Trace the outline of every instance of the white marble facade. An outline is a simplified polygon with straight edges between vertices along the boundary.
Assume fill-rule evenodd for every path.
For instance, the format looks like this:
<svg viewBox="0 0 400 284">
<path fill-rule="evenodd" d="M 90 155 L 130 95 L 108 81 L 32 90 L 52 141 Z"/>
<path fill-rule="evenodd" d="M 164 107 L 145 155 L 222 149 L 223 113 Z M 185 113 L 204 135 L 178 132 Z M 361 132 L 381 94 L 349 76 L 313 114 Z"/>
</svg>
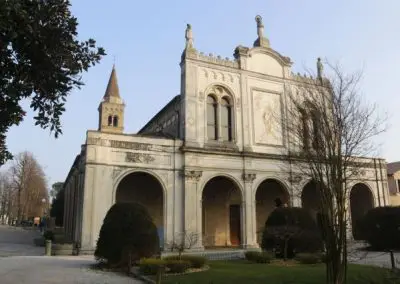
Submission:
<svg viewBox="0 0 400 284">
<path fill-rule="evenodd" d="M 257 247 L 257 233 L 273 207 L 274 198 L 278 196 L 290 206 L 305 206 L 302 193 L 309 181 L 291 170 L 285 157 L 287 143 L 283 125 L 279 120 L 272 120 L 271 116 L 283 119 L 286 99 L 285 86 L 296 84 L 300 80 L 313 80 L 296 75 L 291 72 L 292 61 L 272 49 L 263 34 L 262 20 L 258 19 L 257 25 L 258 37 L 251 48 L 240 46 L 235 49 L 235 56 L 233 60 L 211 55 L 205 55 L 194 48 L 193 34 L 189 25 L 186 33 L 187 45 L 182 54 L 181 67 L 181 92 L 136 134 L 123 134 L 123 107 L 107 107 L 123 102 L 119 99 L 110 100 L 106 98 L 119 96 L 115 70 L 112 75 L 107 90 L 115 90 L 112 94 L 106 92 L 101 109 L 120 116 L 116 130 L 108 131 L 113 123 L 103 127 L 104 121 L 100 121 L 98 131 L 87 131 L 86 140 L 65 182 L 66 196 L 64 224 L 67 237 L 81 246 L 81 252 L 93 252 L 104 217 L 110 207 L 117 201 L 138 200 L 148 205 L 155 219 L 164 243 L 168 243 L 183 231 L 198 233 L 200 239 L 195 248 L 226 246 Z M 359 198 L 354 204 L 366 203 L 365 208 L 389 204 L 385 160 L 375 159 L 371 168 L 366 168 L 356 187 L 358 191 L 349 199 Z M 209 137 L 207 115 L 208 97 L 211 93 L 216 103 L 217 137 Z M 225 99 L 229 104 L 229 130 L 224 129 L 222 104 Z M 228 140 L 220 136 L 225 131 L 229 131 Z M 106 121 L 107 115 L 103 112 L 98 119 Z M 149 193 L 149 187 L 154 188 L 154 193 Z M 363 194 L 371 198 L 364 199 Z"/>
</svg>

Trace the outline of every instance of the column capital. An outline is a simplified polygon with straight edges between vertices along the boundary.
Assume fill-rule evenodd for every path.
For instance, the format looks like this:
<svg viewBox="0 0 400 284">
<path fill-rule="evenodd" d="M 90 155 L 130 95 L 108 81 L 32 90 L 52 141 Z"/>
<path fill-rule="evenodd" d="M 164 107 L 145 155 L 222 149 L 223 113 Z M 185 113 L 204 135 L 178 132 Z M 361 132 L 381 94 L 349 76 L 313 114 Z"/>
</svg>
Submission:
<svg viewBox="0 0 400 284">
<path fill-rule="evenodd" d="M 247 172 L 242 174 L 242 178 L 244 182 L 251 183 L 255 180 L 256 176 L 256 174 L 254 173 Z"/>
<path fill-rule="evenodd" d="M 182 173 L 186 180 L 189 181 L 198 182 L 200 179 L 202 175 L 202 171 L 194 170 L 184 170 L 183 173 Z"/>
</svg>

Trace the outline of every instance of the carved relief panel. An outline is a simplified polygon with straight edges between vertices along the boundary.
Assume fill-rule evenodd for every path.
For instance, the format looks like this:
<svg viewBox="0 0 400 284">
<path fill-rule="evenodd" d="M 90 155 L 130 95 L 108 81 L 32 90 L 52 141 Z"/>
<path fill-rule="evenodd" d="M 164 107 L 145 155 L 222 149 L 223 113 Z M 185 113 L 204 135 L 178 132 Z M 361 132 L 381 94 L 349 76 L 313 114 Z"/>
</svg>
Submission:
<svg viewBox="0 0 400 284">
<path fill-rule="evenodd" d="M 253 89 L 252 92 L 253 120 L 253 136 L 255 144 L 261 144 L 275 146 L 283 146 L 282 115 L 282 98 L 280 93 L 263 91 L 264 90 Z"/>
</svg>

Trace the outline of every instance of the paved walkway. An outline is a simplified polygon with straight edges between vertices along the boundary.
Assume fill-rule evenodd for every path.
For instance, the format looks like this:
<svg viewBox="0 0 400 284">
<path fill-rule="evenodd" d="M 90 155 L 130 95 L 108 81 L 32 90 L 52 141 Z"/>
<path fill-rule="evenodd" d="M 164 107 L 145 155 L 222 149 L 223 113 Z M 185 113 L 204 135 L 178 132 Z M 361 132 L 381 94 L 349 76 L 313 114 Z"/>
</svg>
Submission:
<svg viewBox="0 0 400 284">
<path fill-rule="evenodd" d="M 55 284 L 59 283 L 66 284 L 72 283 L 83 284 L 135 284 L 141 282 L 133 278 L 110 272 L 105 272 L 93 270 L 89 267 L 94 263 L 93 257 L 63 257 L 29 256 L 14 256 L 12 257 L 0 258 L 0 284 L 13 284 L 17 283 L 22 284 Z"/>
<path fill-rule="evenodd" d="M 83 284 L 111 284 L 115 283 L 122 284 L 135 284 L 141 282 L 130 277 L 114 273 L 97 271 L 90 268 L 95 262 L 93 256 L 78 256 L 48 257 L 44 256 L 44 248 L 34 246 L 33 239 L 41 235 L 38 231 L 6 226 L 0 226 L 0 283 L 3 284 L 53 284 L 62 283 L 68 284 L 72 283 Z"/>
</svg>

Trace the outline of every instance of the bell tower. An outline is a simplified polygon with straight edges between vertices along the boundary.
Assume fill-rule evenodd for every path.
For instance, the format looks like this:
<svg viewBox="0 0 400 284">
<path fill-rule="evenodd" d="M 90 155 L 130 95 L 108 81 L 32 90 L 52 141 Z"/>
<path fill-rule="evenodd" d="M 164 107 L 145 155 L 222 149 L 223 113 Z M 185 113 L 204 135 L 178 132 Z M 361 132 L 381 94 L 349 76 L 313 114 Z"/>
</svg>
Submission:
<svg viewBox="0 0 400 284">
<path fill-rule="evenodd" d="M 98 131 L 104 132 L 115 133 L 123 133 L 124 127 L 124 111 L 125 105 L 123 101 L 120 96 L 115 67 L 114 64 L 107 86 L 106 91 L 100 104 L 98 108 L 99 114 L 99 124 Z"/>
</svg>

